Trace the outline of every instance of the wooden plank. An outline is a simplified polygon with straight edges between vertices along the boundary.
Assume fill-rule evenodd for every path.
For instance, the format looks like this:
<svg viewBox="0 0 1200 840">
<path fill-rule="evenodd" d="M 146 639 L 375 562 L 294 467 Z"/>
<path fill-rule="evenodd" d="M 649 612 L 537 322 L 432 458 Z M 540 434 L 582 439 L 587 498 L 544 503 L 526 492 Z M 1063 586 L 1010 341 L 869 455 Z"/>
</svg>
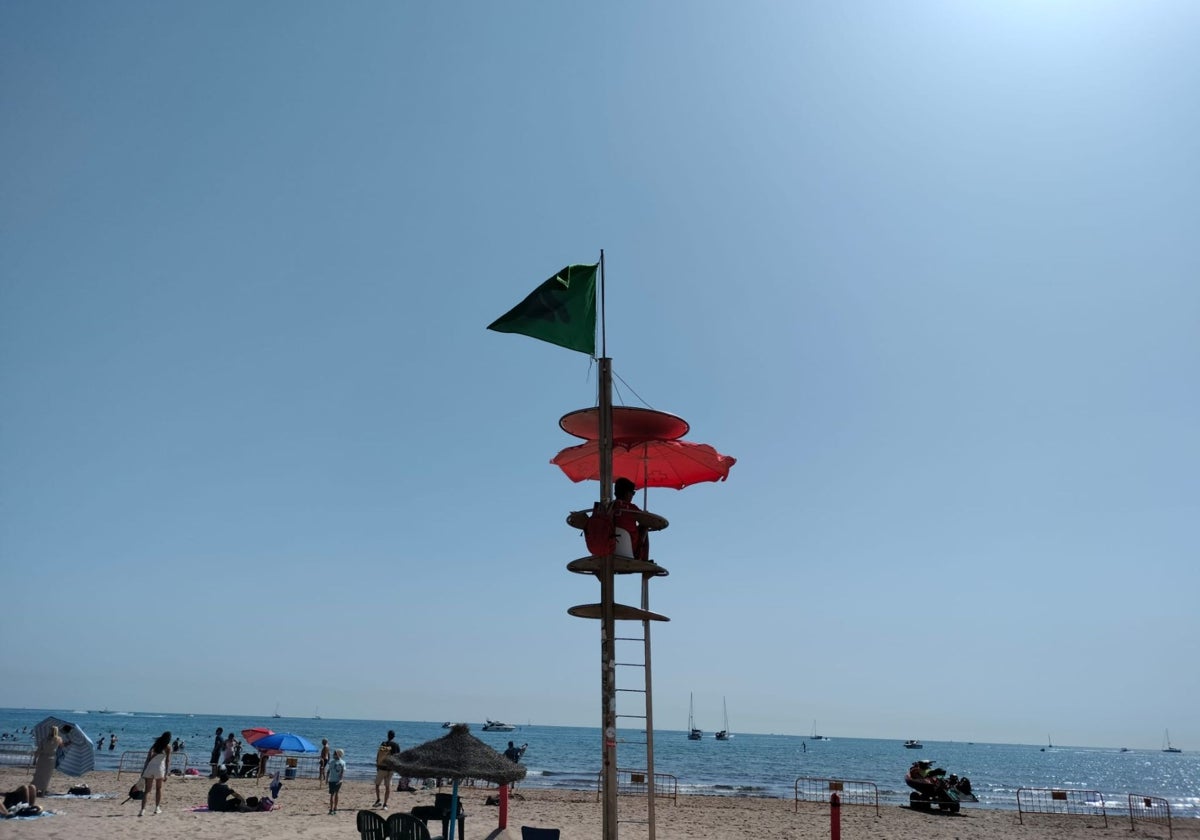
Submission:
<svg viewBox="0 0 1200 840">
<path fill-rule="evenodd" d="M 615 620 L 637 620 L 642 621 L 647 620 L 668 622 L 669 618 L 660 614 L 621 604 L 613 604 Z M 576 617 L 594 619 L 602 619 L 602 604 L 596 603 L 573 606 L 567 610 L 569 614 Z"/>
<path fill-rule="evenodd" d="M 617 574 L 641 574 L 657 576 L 666 576 L 670 573 L 664 568 L 653 562 L 639 560 L 617 555 L 613 555 L 613 571 Z M 584 574 L 600 574 L 603 568 L 604 558 L 600 556 L 591 556 L 576 559 L 567 564 L 568 571 Z"/>
</svg>

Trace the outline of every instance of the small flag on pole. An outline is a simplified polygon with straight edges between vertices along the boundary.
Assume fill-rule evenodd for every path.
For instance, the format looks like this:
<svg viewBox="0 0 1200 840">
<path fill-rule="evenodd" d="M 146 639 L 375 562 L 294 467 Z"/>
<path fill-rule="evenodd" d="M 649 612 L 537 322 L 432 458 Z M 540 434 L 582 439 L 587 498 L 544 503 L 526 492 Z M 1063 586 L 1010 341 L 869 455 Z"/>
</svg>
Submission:
<svg viewBox="0 0 1200 840">
<path fill-rule="evenodd" d="M 596 279 L 597 265 L 572 265 L 566 267 L 543 283 L 515 307 L 489 325 L 488 329 L 500 332 L 522 334 L 595 357 L 596 309 Z"/>
</svg>

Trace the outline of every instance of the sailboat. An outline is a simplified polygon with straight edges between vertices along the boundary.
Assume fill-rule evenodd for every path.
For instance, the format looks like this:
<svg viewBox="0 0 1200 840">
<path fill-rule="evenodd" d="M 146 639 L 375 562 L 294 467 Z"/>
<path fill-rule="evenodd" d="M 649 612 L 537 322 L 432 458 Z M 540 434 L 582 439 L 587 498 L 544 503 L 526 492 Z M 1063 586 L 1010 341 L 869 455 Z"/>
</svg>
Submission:
<svg viewBox="0 0 1200 840">
<path fill-rule="evenodd" d="M 319 713 L 319 705 L 314 710 L 313 719 L 318 720 L 322 719 Z"/>
<path fill-rule="evenodd" d="M 272 718 L 278 719 L 282 717 L 279 711 L 279 705 L 277 702 Z"/>
<path fill-rule="evenodd" d="M 694 695 L 690 694 L 689 711 L 689 719 L 688 728 L 689 726 L 688 740 L 700 741 L 702 737 L 702 731 L 695 727 L 694 718 Z"/>
<path fill-rule="evenodd" d="M 727 710 L 727 705 L 724 697 L 723 696 L 724 727 L 721 731 L 717 732 L 715 736 L 716 740 L 723 741 L 731 740 L 733 736 L 729 731 L 728 717 Z"/>
<path fill-rule="evenodd" d="M 1170 741 L 1168 730 L 1164 730 L 1164 739 L 1162 751 L 1166 753 L 1182 753 L 1182 750 L 1173 746 Z"/>
<path fill-rule="evenodd" d="M 813 722 L 812 734 L 810 735 L 809 740 L 816 741 L 826 741 L 831 740 L 827 737 L 822 735 L 817 734 L 816 729 L 815 718 Z"/>
</svg>

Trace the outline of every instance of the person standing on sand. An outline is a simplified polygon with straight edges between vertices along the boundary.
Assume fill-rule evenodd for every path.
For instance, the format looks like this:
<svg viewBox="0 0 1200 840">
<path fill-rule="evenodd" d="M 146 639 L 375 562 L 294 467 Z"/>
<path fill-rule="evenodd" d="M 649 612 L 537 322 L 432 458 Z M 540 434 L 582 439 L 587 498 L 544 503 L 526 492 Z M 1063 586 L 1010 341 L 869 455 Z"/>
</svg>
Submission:
<svg viewBox="0 0 1200 840">
<path fill-rule="evenodd" d="M 340 747 L 333 752 L 334 759 L 329 763 L 327 774 L 327 783 L 330 796 L 329 815 L 336 815 L 338 808 L 339 793 L 347 763 L 343 760 L 344 752 Z"/>
<path fill-rule="evenodd" d="M 330 749 L 328 744 L 328 740 L 323 738 L 321 741 L 321 747 L 319 759 L 319 781 L 327 781 L 327 769 L 330 759 Z"/>
<path fill-rule="evenodd" d="M 390 729 L 387 733 L 387 740 L 381 743 L 377 751 L 376 764 L 377 770 L 375 780 L 376 801 L 372 807 L 380 808 L 386 811 L 390 790 L 390 781 L 393 771 L 383 763 L 385 759 L 400 752 L 400 748 L 395 739 L 395 732 Z M 382 799 L 380 795 L 380 787 L 382 783 Z"/>
<path fill-rule="evenodd" d="M 159 736 L 147 753 L 147 758 L 141 776 L 144 781 L 144 792 L 138 816 L 142 816 L 150 795 L 151 783 L 153 781 L 155 796 L 155 807 L 154 814 L 161 814 L 162 785 L 170 770 L 171 740 L 171 733 L 168 731 Z"/>
<path fill-rule="evenodd" d="M 218 765 L 220 762 L 224 743 L 223 732 L 223 727 L 217 727 L 216 730 L 214 744 L 212 750 L 210 759 L 211 765 L 211 773 L 209 778 L 217 778 L 218 772 Z"/>
<path fill-rule="evenodd" d="M 222 762 L 228 769 L 234 765 L 237 742 L 235 735 L 231 732 L 227 737 L 223 745 Z"/>
<path fill-rule="evenodd" d="M 51 726 L 49 734 L 38 746 L 36 755 L 35 772 L 32 782 L 38 794 L 44 796 L 47 792 L 53 771 L 55 767 L 57 754 L 63 743 L 58 726 Z"/>
</svg>

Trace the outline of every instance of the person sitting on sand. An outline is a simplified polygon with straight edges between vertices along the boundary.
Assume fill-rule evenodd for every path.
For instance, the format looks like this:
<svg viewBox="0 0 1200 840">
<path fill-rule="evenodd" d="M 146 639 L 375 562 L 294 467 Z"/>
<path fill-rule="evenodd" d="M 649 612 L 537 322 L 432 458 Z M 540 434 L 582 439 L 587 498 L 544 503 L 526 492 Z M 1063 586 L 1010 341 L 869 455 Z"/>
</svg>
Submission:
<svg viewBox="0 0 1200 840">
<path fill-rule="evenodd" d="M 229 777 L 228 773 L 223 770 L 219 774 L 218 781 L 211 786 L 207 796 L 208 809 L 213 812 L 246 812 L 250 810 L 244 797 L 239 794 L 228 785 Z"/>
</svg>

